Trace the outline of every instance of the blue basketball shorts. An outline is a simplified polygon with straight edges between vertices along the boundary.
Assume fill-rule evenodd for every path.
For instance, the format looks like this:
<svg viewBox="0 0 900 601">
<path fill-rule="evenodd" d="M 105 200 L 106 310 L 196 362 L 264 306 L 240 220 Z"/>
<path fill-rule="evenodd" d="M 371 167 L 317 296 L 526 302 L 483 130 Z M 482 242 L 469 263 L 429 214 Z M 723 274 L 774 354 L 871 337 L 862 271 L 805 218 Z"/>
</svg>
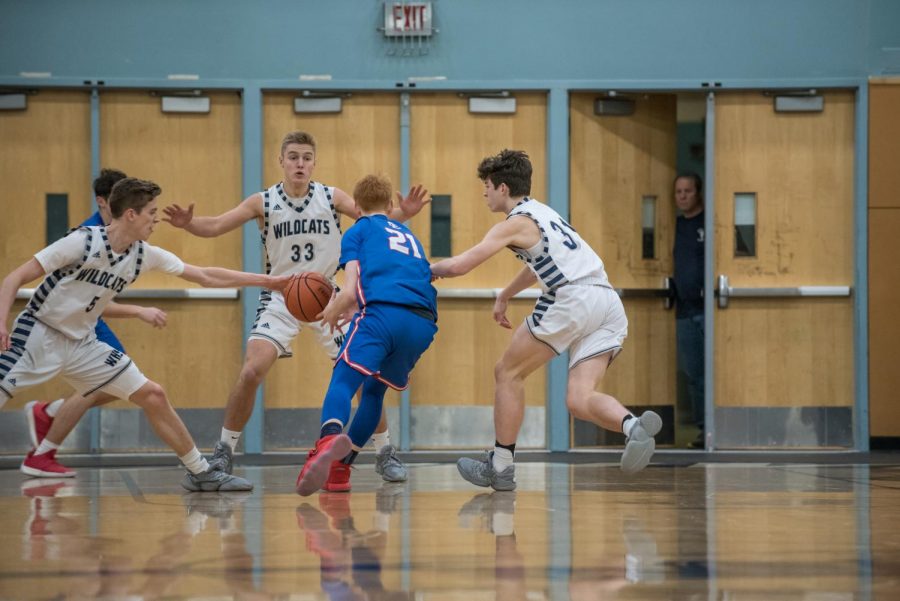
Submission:
<svg viewBox="0 0 900 601">
<path fill-rule="evenodd" d="M 408 387 L 409 375 L 419 358 L 431 344 L 438 329 L 434 321 L 411 311 L 403 306 L 376 303 L 367 306 L 354 316 L 338 357 L 358 372 L 374 377 L 395 390 L 403 390 Z"/>
</svg>

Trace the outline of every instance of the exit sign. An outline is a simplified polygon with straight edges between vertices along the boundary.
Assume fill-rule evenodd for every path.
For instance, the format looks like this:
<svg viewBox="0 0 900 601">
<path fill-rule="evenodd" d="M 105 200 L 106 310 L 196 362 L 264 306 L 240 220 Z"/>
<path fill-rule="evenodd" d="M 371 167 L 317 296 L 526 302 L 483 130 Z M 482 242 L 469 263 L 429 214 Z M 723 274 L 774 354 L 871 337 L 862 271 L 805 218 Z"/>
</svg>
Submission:
<svg viewBox="0 0 900 601">
<path fill-rule="evenodd" d="M 384 34 L 389 37 L 408 36 L 432 36 L 432 7 L 431 2 L 384 2 Z"/>
</svg>

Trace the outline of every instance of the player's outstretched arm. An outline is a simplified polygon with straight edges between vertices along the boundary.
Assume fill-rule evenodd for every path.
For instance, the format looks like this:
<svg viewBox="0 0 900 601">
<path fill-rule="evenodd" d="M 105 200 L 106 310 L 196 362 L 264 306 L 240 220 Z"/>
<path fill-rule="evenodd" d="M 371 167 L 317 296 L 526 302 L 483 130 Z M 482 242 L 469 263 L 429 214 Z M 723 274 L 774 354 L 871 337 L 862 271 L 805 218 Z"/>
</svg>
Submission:
<svg viewBox="0 0 900 601">
<path fill-rule="evenodd" d="M 0 351 L 7 351 L 10 347 L 10 335 L 7 324 L 10 310 L 14 302 L 17 291 L 26 283 L 45 275 L 45 271 L 37 259 L 32 258 L 18 267 L 5 277 L 0 285 Z"/>
<path fill-rule="evenodd" d="M 164 328 L 167 324 L 167 314 L 159 308 L 117 303 L 113 300 L 104 308 L 103 317 L 110 318 L 137 318 L 157 328 Z"/>
<path fill-rule="evenodd" d="M 528 227 L 534 228 L 536 236 L 540 236 L 531 219 L 516 217 L 499 223 L 493 226 L 479 243 L 459 255 L 431 264 L 432 275 L 439 278 L 456 277 L 466 274 L 479 265 L 508 246 L 522 247 L 523 245 L 520 241 L 525 239 L 529 232 Z"/>
<path fill-rule="evenodd" d="M 217 267 L 200 267 L 185 263 L 183 272 L 179 277 L 188 281 L 199 284 L 204 287 L 212 288 L 257 286 L 277 291 L 282 291 L 291 279 L 292 275 L 274 276 L 243 272 Z"/>
<path fill-rule="evenodd" d="M 183 229 L 199 237 L 215 237 L 231 231 L 251 220 L 263 216 L 262 197 L 258 194 L 254 194 L 248 197 L 237 206 L 217 216 L 197 217 L 193 216 L 194 206 L 193 202 L 186 209 L 177 204 L 169 205 L 163 209 L 164 216 L 163 220 L 175 227 Z"/>
</svg>

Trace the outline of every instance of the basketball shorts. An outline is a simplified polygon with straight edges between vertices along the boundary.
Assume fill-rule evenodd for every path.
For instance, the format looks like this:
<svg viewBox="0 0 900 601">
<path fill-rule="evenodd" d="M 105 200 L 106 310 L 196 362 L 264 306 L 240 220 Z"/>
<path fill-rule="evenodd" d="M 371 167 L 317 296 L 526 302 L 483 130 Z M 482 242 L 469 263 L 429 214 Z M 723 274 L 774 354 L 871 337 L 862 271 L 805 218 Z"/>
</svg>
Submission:
<svg viewBox="0 0 900 601">
<path fill-rule="evenodd" d="M 46 382 L 59 374 L 83 397 L 100 390 L 122 399 L 127 399 L 148 381 L 129 356 L 92 336 L 88 339 L 74 340 L 43 324 L 29 314 L 23 313 L 17 317 L 13 328 L 14 348 L 0 354 L 0 391 L 10 398 L 19 390 Z"/>
<path fill-rule="evenodd" d="M 399 305 L 373 304 L 355 315 L 341 350 L 339 360 L 343 360 L 353 369 L 368 376 L 372 376 L 396 391 L 408 388 L 409 376 L 419 358 L 431 344 L 437 331 L 436 322 Z"/>
<path fill-rule="evenodd" d="M 255 321 L 248 339 L 257 339 L 269 341 L 276 348 L 279 358 L 286 358 L 292 356 L 291 344 L 302 328 L 309 328 L 314 334 L 316 339 L 332 360 L 337 358 L 344 336 L 341 332 L 337 331 L 332 334 L 328 326 L 323 326 L 321 322 L 302 323 L 292 316 L 286 308 L 282 294 L 278 292 L 262 291 Z"/>
<path fill-rule="evenodd" d="M 611 288 L 592 285 L 567 285 L 541 295 L 536 304 L 533 313 L 525 319 L 525 323 L 534 337 L 558 354 L 569 350 L 569 369 L 587 359 L 612 351 L 614 357 L 620 352 L 627 333 L 628 322 L 619 295 Z"/>
</svg>

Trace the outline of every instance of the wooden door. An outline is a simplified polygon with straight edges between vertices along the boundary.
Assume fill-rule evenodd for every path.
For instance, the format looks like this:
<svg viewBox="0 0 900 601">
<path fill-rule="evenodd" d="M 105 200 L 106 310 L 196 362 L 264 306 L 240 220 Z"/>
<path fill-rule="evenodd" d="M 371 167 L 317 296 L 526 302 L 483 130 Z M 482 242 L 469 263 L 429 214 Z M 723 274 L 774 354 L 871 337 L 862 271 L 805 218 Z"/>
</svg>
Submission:
<svg viewBox="0 0 900 601">
<path fill-rule="evenodd" d="M 48 194 L 66 194 L 67 200 L 68 227 L 74 227 L 90 214 L 91 205 L 90 91 L 41 90 L 27 97 L 27 109 L 20 111 L 0 111 L 0 177 L 4 183 L 0 194 L 0 278 L 4 277 L 48 244 L 46 227 Z M 72 389 L 59 377 L 50 382 L 25 391 L 4 406 L 4 411 L 18 410 L 30 399 L 54 399 L 69 395 Z M 24 309 L 27 299 L 15 301 L 9 316 L 10 321 Z M 17 445 L 9 451 L 23 452 L 28 449 Z M 28 289 L 39 285 L 40 280 L 25 285 Z"/>
<path fill-rule="evenodd" d="M 900 77 L 869 84 L 869 201 L 868 206 L 869 228 L 869 349 L 870 433 L 873 438 L 873 448 L 877 447 L 881 438 L 889 445 L 895 446 L 900 439 L 900 405 L 897 401 L 897 392 L 900 388 L 900 370 L 896 369 L 897 358 L 900 353 L 900 321 L 897 317 L 897 310 L 900 305 L 900 263 L 896 260 L 900 251 L 900 172 L 897 168 L 897 159 L 900 154 Z"/>
<path fill-rule="evenodd" d="M 853 254 L 854 95 L 847 91 L 825 92 L 823 112 L 775 113 L 771 96 L 756 92 L 720 94 L 715 99 L 715 273 L 726 275 L 732 288 L 852 287 Z M 796 297 L 734 298 L 715 314 L 714 446 L 721 448 L 839 447 L 852 445 L 853 371 L 853 297 Z M 755 220 L 755 232 L 745 224 Z"/>
<path fill-rule="evenodd" d="M 546 202 L 546 95 L 542 93 L 516 93 L 516 114 L 470 114 L 467 99 L 456 94 L 417 94 L 411 96 L 411 181 L 423 183 L 432 194 L 451 196 L 451 254 L 458 254 L 476 244 L 503 215 L 490 213 L 484 205 L 483 186 L 476 173 L 481 160 L 506 148 L 526 150 L 533 164 L 532 196 Z M 412 445 L 419 448 L 484 446 L 493 442 L 493 367 L 508 344 L 511 332 L 496 325 L 491 316 L 493 298 L 440 298 L 439 303 L 439 331 L 433 346 L 423 357 L 415 371 L 410 391 L 412 407 Z M 466 276 L 435 282 L 437 288 L 462 289 L 472 292 L 504 287 L 522 267 L 511 252 L 500 253 Z M 519 439 L 519 447 L 545 447 L 546 370 L 541 369 L 526 380 L 526 418 Z M 428 208 L 410 223 L 427 250 L 431 248 L 431 212 Z M 510 306 L 510 321 L 517 324 L 530 313 L 535 300 L 514 300 Z"/>
<path fill-rule="evenodd" d="M 571 154 L 570 159 L 571 223 L 603 259 L 612 286 L 624 289 L 658 289 L 673 271 L 672 252 L 674 237 L 675 211 L 672 190 L 676 166 L 676 96 L 663 94 L 635 96 L 633 115 L 594 115 L 595 93 L 572 94 L 570 101 Z M 676 364 L 674 315 L 659 298 L 630 298 L 623 297 L 630 330 L 623 349 L 599 388 L 614 396 L 634 412 L 651 407 L 662 415 L 666 427 L 656 439 L 664 445 L 674 441 L 676 393 Z M 610 436 L 591 424 L 573 420 L 573 446 L 590 446 L 621 443 L 621 437 Z M 644 205 L 655 206 L 652 232 L 645 234 Z"/>
</svg>

